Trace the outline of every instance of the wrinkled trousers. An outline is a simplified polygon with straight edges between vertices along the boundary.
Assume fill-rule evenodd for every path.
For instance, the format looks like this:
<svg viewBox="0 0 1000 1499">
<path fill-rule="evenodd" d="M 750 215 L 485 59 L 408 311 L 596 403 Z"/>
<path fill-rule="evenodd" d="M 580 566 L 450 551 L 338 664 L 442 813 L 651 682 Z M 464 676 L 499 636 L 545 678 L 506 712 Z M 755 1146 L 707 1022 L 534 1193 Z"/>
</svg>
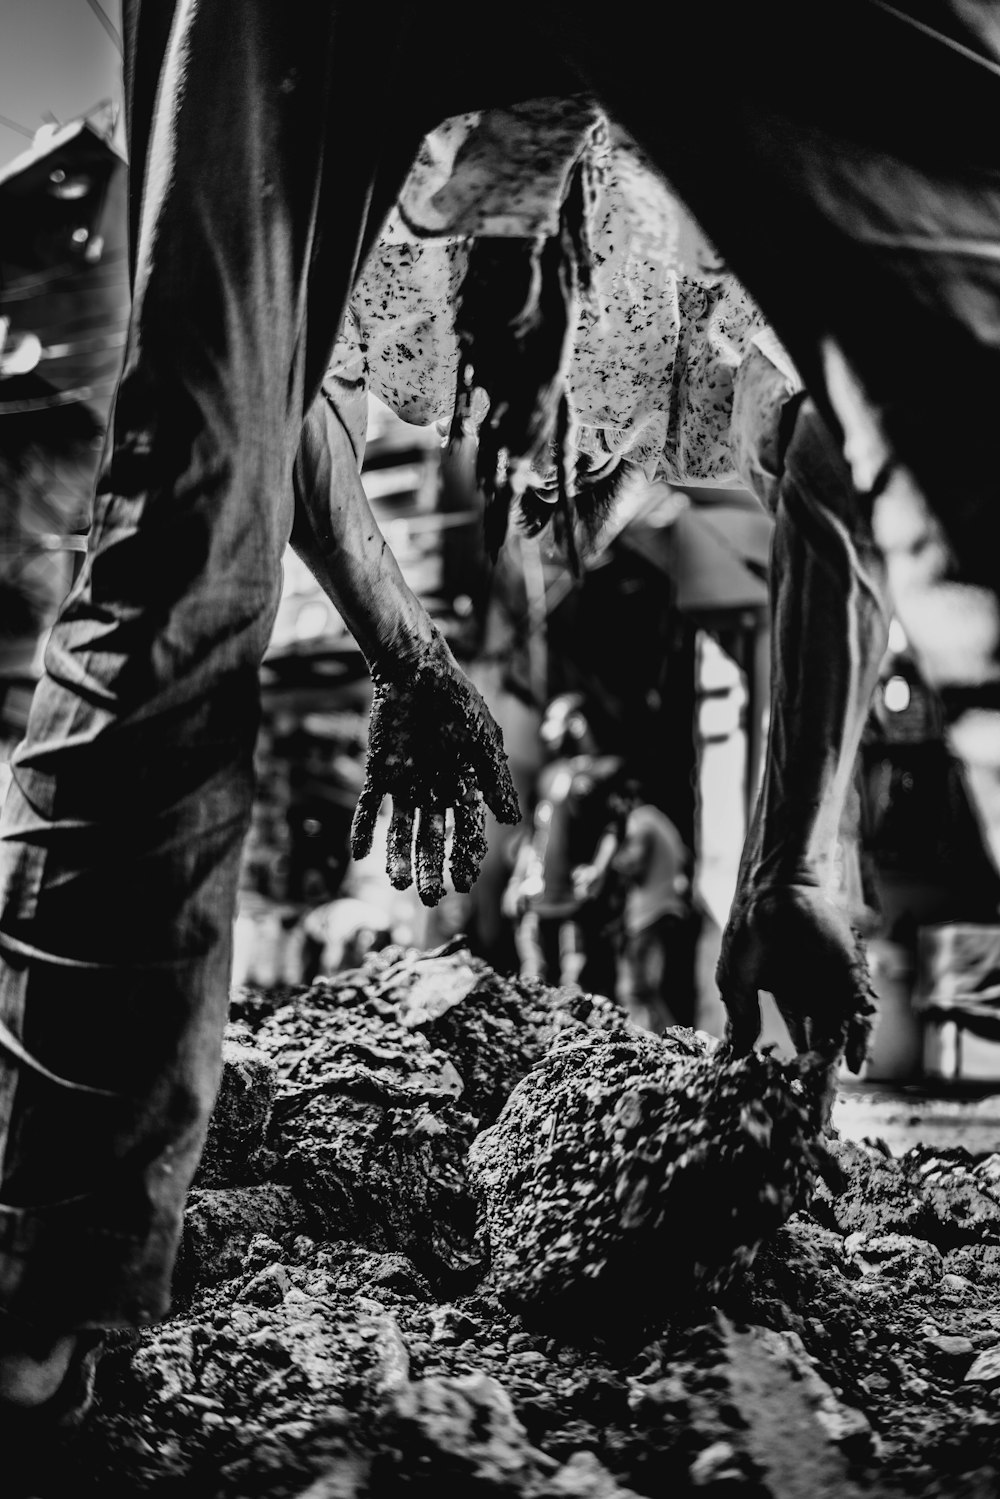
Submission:
<svg viewBox="0 0 1000 1499">
<path fill-rule="evenodd" d="M 583 87 L 601 95 L 672 179 L 786 340 L 822 409 L 856 447 L 868 439 L 865 414 L 876 409 L 892 455 L 903 456 L 944 514 L 944 477 L 959 481 L 955 552 L 995 591 L 996 564 L 983 558 L 1000 513 L 979 504 L 988 481 L 983 417 L 997 408 L 1000 309 L 995 74 L 869 0 L 840 0 L 826 42 L 789 76 L 789 40 L 801 35 L 800 6 L 723 4 L 712 33 L 728 42 L 725 103 L 706 98 L 705 38 L 697 7 L 671 7 L 672 56 L 607 27 L 606 7 L 546 1 L 508 8 L 485 47 L 448 8 L 428 27 L 423 9 L 402 2 L 373 8 L 303 0 L 126 0 L 133 303 L 127 350 L 98 486 L 86 565 L 54 628 L 0 829 L 0 1305 L 54 1327 L 145 1323 L 165 1315 L 184 1202 L 217 1088 L 239 855 L 250 810 L 259 667 L 279 594 L 280 557 L 293 523 L 291 472 L 304 414 L 320 382 L 353 281 L 426 129 L 463 108 Z M 852 408 L 826 390 L 830 339 L 859 378 L 864 410 L 852 435 Z M 948 5 L 926 2 L 920 16 L 962 32 Z M 952 375 L 958 358 L 973 382 L 961 401 Z M 948 74 L 947 107 L 934 90 Z"/>
</svg>

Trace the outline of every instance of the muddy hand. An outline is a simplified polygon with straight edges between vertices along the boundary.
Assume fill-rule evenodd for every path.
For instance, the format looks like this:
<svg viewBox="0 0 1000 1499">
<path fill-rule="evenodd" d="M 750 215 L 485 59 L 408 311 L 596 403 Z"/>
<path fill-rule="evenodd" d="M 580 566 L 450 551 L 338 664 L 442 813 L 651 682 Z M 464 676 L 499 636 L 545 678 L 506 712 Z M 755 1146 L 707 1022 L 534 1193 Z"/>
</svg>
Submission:
<svg viewBox="0 0 1000 1499">
<path fill-rule="evenodd" d="M 378 811 L 384 796 L 391 795 L 393 807 L 388 839 L 387 871 L 392 885 L 403 890 L 413 882 L 415 862 L 417 891 L 424 905 L 434 905 L 443 897 L 447 810 L 454 812 L 450 872 L 455 889 L 468 892 L 476 878 L 486 850 L 484 807 L 488 806 L 500 822 L 514 824 L 521 816 L 506 761 L 501 733 L 478 692 L 462 672 L 442 640 L 429 646 L 416 662 L 392 675 L 377 674 L 369 728 L 366 778 L 352 826 L 352 855 L 359 859 L 370 851 Z"/>
<path fill-rule="evenodd" d="M 819 1074 L 823 1115 L 828 1119 L 842 1057 L 855 1073 L 863 1065 L 873 1010 L 868 972 L 860 942 L 843 913 L 815 887 L 791 886 L 762 891 L 733 909 L 723 939 L 716 980 L 728 1015 L 727 1041 L 737 1055 L 748 1053 L 758 1039 L 761 1027 L 759 991 L 771 993 L 803 1062 Z"/>
</svg>

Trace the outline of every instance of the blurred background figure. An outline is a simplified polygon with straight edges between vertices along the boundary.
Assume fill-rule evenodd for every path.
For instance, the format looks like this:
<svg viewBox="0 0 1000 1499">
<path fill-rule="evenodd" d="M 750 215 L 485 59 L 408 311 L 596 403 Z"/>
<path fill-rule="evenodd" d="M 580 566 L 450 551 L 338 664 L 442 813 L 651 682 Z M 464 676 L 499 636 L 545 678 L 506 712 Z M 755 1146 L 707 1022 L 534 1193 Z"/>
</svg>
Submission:
<svg viewBox="0 0 1000 1499">
<path fill-rule="evenodd" d="M 584 989 L 614 997 L 616 990 L 615 912 L 610 880 L 593 881 L 594 889 L 577 893 L 577 870 L 594 867 L 613 816 L 615 792 L 620 793 L 624 762 L 619 756 L 602 755 L 583 695 L 569 692 L 553 699 L 546 708 L 539 732 L 547 761 L 538 775 L 530 828 L 517 846 L 512 873 L 503 898 L 503 911 L 516 925 L 516 942 L 522 976 L 541 978 L 552 984 L 578 982 Z"/>
<path fill-rule="evenodd" d="M 381 950 L 391 943 L 393 934 L 389 918 L 382 906 L 350 897 L 342 897 L 309 911 L 302 921 L 304 944 L 302 981 L 307 983 L 322 975 L 330 975 L 360 966 L 368 953 Z"/>
<path fill-rule="evenodd" d="M 621 882 L 623 898 L 621 956 L 616 993 L 632 1022 L 659 1035 L 670 1025 L 694 1026 L 696 1003 L 693 957 L 701 925 L 692 901 L 689 854 L 676 828 L 663 811 L 646 799 L 634 782 L 627 789 L 623 835 L 610 859 L 611 876 Z M 579 886 L 586 889 L 587 871 L 580 871 Z M 617 830 L 609 829 L 609 845 Z"/>
</svg>

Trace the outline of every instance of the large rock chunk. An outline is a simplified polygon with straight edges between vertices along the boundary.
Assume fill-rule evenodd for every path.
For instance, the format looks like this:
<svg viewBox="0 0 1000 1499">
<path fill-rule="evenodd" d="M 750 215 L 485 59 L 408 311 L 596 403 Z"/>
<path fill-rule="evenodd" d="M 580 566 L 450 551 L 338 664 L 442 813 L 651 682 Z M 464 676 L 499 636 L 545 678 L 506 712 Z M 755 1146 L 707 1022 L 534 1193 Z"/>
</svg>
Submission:
<svg viewBox="0 0 1000 1499">
<path fill-rule="evenodd" d="M 796 1071 L 760 1054 L 725 1063 L 708 1040 L 678 1028 L 659 1039 L 640 1034 L 597 1034 L 579 1029 L 567 1032 L 543 1063 L 514 1090 L 496 1126 L 477 1137 L 469 1157 L 473 1185 L 482 1199 L 493 1265 L 501 1295 L 516 1309 L 578 1335 L 582 1327 L 618 1331 L 658 1321 L 697 1285 L 720 1286 L 752 1258 L 758 1245 L 808 1199 L 819 1158 L 813 1142 L 812 1107 Z"/>
<path fill-rule="evenodd" d="M 403 1252 L 436 1281 L 474 1266 L 475 1210 L 465 1174 L 465 1155 L 476 1125 L 462 1106 L 463 1080 L 451 1061 L 420 1032 L 400 1023 L 392 1006 L 370 987 L 315 987 L 267 1019 L 257 1032 L 257 1045 L 274 1060 L 278 1076 L 272 1136 L 281 1174 L 293 1184 L 319 1227 L 333 1239 L 351 1239 L 377 1250 Z"/>
<path fill-rule="evenodd" d="M 174 1294 L 184 1297 L 201 1288 L 238 1274 L 251 1241 L 263 1234 L 275 1240 L 303 1233 L 308 1225 L 306 1215 L 294 1192 L 287 1186 L 264 1184 L 249 1187 L 192 1191 L 185 1213 L 184 1228 L 174 1278 Z"/>
<path fill-rule="evenodd" d="M 886 1156 L 876 1148 L 845 1141 L 835 1141 L 830 1147 L 844 1176 L 844 1187 L 833 1202 L 832 1215 L 838 1229 L 844 1236 L 860 1235 L 866 1238 L 895 1234 L 925 1239 L 932 1224 L 932 1214 L 922 1191 L 895 1159 Z"/>
<path fill-rule="evenodd" d="M 266 1306 L 246 1295 L 254 1281 L 247 1281 L 237 1303 L 208 1292 L 185 1314 L 143 1334 L 128 1363 L 105 1377 L 102 1414 L 108 1461 L 116 1465 L 103 1492 L 139 1494 L 159 1490 L 224 1499 L 295 1494 L 330 1468 L 360 1476 L 367 1466 L 358 1451 L 357 1430 L 370 1425 L 371 1413 L 407 1381 L 408 1354 L 395 1319 L 382 1305 L 365 1297 L 339 1298 L 316 1276 L 312 1290 L 288 1282 Z"/>
<path fill-rule="evenodd" d="M 463 1103 L 484 1127 L 495 1121 L 513 1088 L 543 1057 L 561 1028 L 580 1022 L 592 1028 L 628 1033 L 629 1028 L 621 1008 L 603 997 L 587 995 L 574 986 L 555 990 L 537 981 L 503 977 L 461 948 L 448 954 L 423 958 L 400 966 L 386 977 L 380 992 L 392 1001 L 404 1026 L 418 1028 L 434 1046 L 442 1049 L 457 1067 L 464 1084 Z"/>
<path fill-rule="evenodd" d="M 401 1386 L 388 1397 L 379 1422 L 378 1450 L 371 1472 L 371 1499 L 386 1499 L 399 1492 L 428 1495 L 467 1493 L 507 1497 L 523 1494 L 534 1475 L 539 1454 L 534 1451 L 503 1387 L 491 1376 L 474 1374 L 456 1378 L 426 1378 Z"/>
<path fill-rule="evenodd" d="M 273 1061 L 259 1049 L 228 1036 L 223 1047 L 223 1062 L 220 1086 L 195 1184 L 200 1187 L 221 1187 L 250 1183 L 256 1178 L 264 1149 L 276 1090 L 277 1074 Z"/>
</svg>

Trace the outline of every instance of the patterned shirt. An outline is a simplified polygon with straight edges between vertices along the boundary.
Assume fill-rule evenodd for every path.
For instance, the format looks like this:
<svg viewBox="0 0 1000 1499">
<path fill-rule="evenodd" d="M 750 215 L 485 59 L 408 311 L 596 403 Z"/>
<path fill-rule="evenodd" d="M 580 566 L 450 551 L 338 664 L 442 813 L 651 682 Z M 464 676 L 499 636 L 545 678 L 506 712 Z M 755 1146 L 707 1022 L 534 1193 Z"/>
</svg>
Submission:
<svg viewBox="0 0 1000 1499">
<path fill-rule="evenodd" d="M 798 378 L 763 321 L 760 312 L 632 141 L 591 99 L 549 99 L 450 119 L 427 137 L 356 289 L 328 377 L 328 389 L 341 380 L 360 382 L 409 423 L 449 425 L 454 411 L 459 353 L 454 316 L 474 237 L 486 235 L 531 239 L 556 233 L 571 174 L 582 167 L 586 184 L 585 236 L 591 285 L 577 296 L 566 384 L 578 448 L 599 458 L 621 454 L 654 477 L 680 485 L 739 483 L 734 450 L 745 457 L 752 443 L 731 441 L 734 379 L 750 349 L 763 350 L 781 388 L 794 389 Z M 472 410 L 474 424 L 486 414 L 486 397 L 479 391 Z M 771 392 L 761 398 L 768 412 L 776 403 Z M 742 403 L 745 415 L 759 408 L 749 398 Z"/>
</svg>

